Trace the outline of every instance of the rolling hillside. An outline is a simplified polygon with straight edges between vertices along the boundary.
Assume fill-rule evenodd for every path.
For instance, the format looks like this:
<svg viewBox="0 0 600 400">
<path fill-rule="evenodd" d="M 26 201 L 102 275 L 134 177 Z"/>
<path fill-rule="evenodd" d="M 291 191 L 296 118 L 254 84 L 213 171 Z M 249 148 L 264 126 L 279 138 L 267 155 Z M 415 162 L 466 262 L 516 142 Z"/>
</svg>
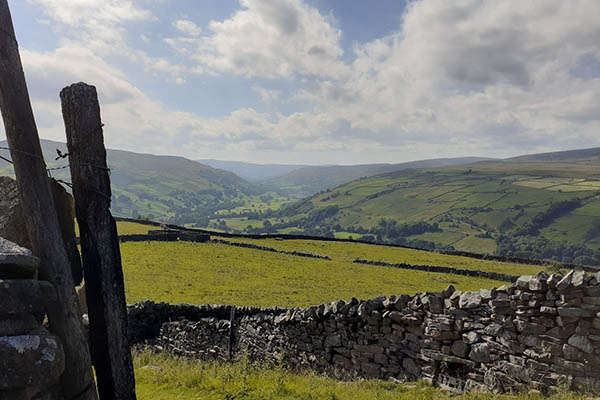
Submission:
<svg viewBox="0 0 600 400">
<path fill-rule="evenodd" d="M 113 214 L 120 216 L 142 216 L 161 221 L 170 221 L 174 223 L 184 224 L 201 222 L 214 212 L 239 207 L 266 206 L 259 196 L 267 192 L 262 186 L 249 183 L 231 172 L 210 167 L 181 157 L 159 156 L 116 150 L 107 150 L 108 163 L 111 170 L 111 180 L 113 188 Z M 67 159 L 56 160 L 56 148 L 66 154 L 66 146 L 62 143 L 42 139 L 42 151 L 49 167 L 59 167 L 68 165 Z M 66 181 L 70 181 L 68 168 L 51 171 L 52 175 Z M 6 161 L 0 160 L 0 174 L 12 175 L 12 168 Z M 270 194 L 269 199 L 280 199 L 276 194 Z M 3 151 L 0 155 L 8 156 L 8 152 Z M 0 142 L 0 146 L 6 147 L 6 142 Z"/>
<path fill-rule="evenodd" d="M 270 221 L 273 229 L 285 232 L 301 231 L 313 233 L 385 241 L 428 248 L 450 246 L 460 250 L 541 258 L 597 264 L 600 245 L 600 152 L 591 150 L 558 154 L 523 157 L 501 161 L 487 161 L 469 165 L 432 169 L 398 171 L 369 178 L 356 180 L 282 208 Z"/>
<path fill-rule="evenodd" d="M 455 165 L 464 165 L 479 161 L 486 160 L 483 158 L 473 157 L 424 160 L 395 164 L 338 165 L 330 166 L 309 166 L 296 169 L 284 175 L 270 179 L 262 181 L 266 185 L 280 188 L 286 195 L 297 197 L 305 197 L 340 185 L 358 179 L 401 170 L 423 168 L 432 168 Z"/>
</svg>

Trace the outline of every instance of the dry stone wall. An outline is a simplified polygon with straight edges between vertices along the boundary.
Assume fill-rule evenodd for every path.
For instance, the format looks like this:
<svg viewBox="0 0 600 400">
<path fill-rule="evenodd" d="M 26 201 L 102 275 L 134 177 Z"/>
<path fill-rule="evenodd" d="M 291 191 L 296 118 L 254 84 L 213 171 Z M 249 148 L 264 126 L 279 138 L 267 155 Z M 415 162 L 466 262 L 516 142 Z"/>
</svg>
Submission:
<svg viewBox="0 0 600 400">
<path fill-rule="evenodd" d="M 426 379 L 456 391 L 475 390 L 499 392 L 532 388 L 543 390 L 565 386 L 575 389 L 600 391 L 600 275 L 571 270 L 566 276 L 542 274 L 520 277 L 515 283 L 493 289 L 474 292 L 460 292 L 451 287 L 442 292 L 382 297 L 364 301 L 340 301 L 302 309 L 245 309 L 233 320 L 234 352 L 238 357 L 245 354 L 252 360 L 280 363 L 317 370 L 342 378 L 361 377 L 406 380 Z M 180 313 L 177 321 L 158 318 L 155 323 L 150 343 L 178 354 L 203 358 L 221 358 L 226 354 L 230 329 L 228 306 L 191 307 L 194 313 Z M 140 315 L 145 315 L 147 321 L 152 307 L 136 306 Z M 165 310 L 183 306 L 161 305 Z M 135 307 L 130 313 L 130 319 L 136 319 Z"/>
<path fill-rule="evenodd" d="M 36 274 L 39 261 L 30 251 L 0 237 L 0 399 L 15 400 L 57 400 L 61 398 L 59 380 L 65 365 L 64 353 L 60 340 L 41 325 L 49 305 L 54 301 L 56 295 L 53 287 L 50 283 L 32 279 Z"/>
</svg>

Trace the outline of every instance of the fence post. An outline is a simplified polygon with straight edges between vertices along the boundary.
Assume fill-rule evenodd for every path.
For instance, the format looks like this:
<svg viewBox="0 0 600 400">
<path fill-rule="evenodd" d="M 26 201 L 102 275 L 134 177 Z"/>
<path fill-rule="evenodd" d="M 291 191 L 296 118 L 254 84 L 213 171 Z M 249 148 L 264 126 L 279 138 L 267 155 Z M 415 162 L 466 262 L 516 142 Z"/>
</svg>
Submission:
<svg viewBox="0 0 600 400">
<path fill-rule="evenodd" d="M 71 273 L 71 267 L 66 253 L 44 161 L 24 75 L 7 0 L 0 0 L 0 106 L 23 207 L 26 227 L 30 237 L 33 253 L 41 259 L 39 270 L 41 279 L 51 282 L 55 287 L 57 295 L 57 306 L 48 308 L 48 316 L 51 330 L 61 339 L 65 352 L 65 370 L 60 380 L 65 399 L 93 400 L 97 398 L 91 367 L 89 349 L 85 335 Z"/>
<path fill-rule="evenodd" d="M 228 349 L 228 355 L 229 361 L 232 361 L 234 356 L 235 336 L 235 312 L 236 308 L 233 304 L 231 307 L 230 316 L 230 328 L 229 332 Z"/>
<path fill-rule="evenodd" d="M 99 104 L 95 87 L 82 83 L 77 83 L 63 89 L 60 94 L 67 139 L 67 144 L 77 219 L 79 227 L 86 291 L 86 296 L 90 322 L 90 339 L 100 398 L 105 399 L 134 400 L 136 396 L 135 391 L 135 381 L 127 327 L 127 315 L 119 241 L 115 222 L 109 210 L 111 202 L 111 191 L 109 173 L 107 166 Z"/>
</svg>

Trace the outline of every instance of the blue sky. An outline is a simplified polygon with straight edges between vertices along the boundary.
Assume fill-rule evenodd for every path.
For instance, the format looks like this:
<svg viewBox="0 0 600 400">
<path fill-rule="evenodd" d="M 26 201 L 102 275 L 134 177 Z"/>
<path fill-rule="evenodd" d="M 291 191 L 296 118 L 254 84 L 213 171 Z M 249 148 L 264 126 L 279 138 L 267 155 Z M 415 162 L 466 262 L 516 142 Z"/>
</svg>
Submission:
<svg viewBox="0 0 600 400">
<path fill-rule="evenodd" d="M 107 146 L 140 152 L 260 162 L 331 164 L 398 162 L 437 157 L 480 156 L 503 157 L 527 153 L 600 146 L 600 16 L 600 2 L 593 0 L 534 0 L 528 1 L 446 0 L 376 0 L 9 0 L 41 137 L 64 141 L 58 91 L 70 83 L 82 81 L 98 86 Z"/>
</svg>

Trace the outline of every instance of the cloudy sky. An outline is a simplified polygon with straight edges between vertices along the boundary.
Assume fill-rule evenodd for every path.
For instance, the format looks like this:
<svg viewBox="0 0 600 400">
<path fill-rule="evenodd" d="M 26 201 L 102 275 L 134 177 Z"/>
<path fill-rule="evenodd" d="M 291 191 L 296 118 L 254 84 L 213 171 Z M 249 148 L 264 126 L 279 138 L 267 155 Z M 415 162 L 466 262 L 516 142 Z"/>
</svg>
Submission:
<svg viewBox="0 0 600 400">
<path fill-rule="evenodd" d="M 600 1 L 596 0 L 416 0 L 120 0 L 9 0 L 40 135 L 47 139 L 65 140 L 58 97 L 61 88 L 79 80 L 98 86 L 107 147 L 143 152 L 258 162 L 341 164 L 406 161 L 427 158 L 474 155 L 503 157 L 527 153 L 600 146 Z"/>
</svg>

